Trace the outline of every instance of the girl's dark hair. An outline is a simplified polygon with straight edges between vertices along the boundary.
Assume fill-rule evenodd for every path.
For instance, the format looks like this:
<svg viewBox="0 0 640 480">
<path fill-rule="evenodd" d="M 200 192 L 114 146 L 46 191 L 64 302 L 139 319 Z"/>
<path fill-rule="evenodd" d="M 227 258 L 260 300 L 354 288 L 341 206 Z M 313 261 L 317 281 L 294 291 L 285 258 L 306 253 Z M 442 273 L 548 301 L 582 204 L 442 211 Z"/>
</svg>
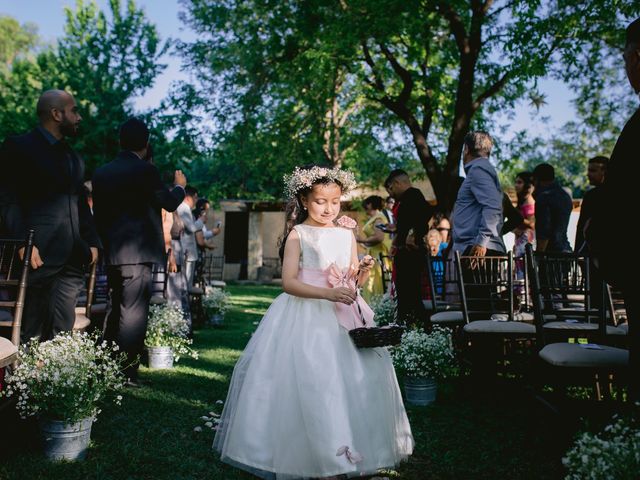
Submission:
<svg viewBox="0 0 640 480">
<path fill-rule="evenodd" d="M 525 172 L 521 172 L 516 175 L 516 179 L 518 178 L 522 179 L 524 183 L 525 189 L 529 189 L 533 186 L 534 182 L 533 172 L 526 171 Z"/>
<path fill-rule="evenodd" d="M 304 188 L 298 191 L 293 198 L 289 199 L 285 206 L 285 210 L 286 218 L 284 231 L 282 236 L 279 241 L 279 256 L 282 262 L 284 255 L 284 251 L 287 239 L 293 227 L 304 222 L 308 217 L 308 212 L 303 207 L 302 198 L 307 196 L 312 190 L 314 185 L 336 183 L 342 189 L 343 185 L 338 181 L 324 177 L 320 178 L 313 182 L 312 186 Z M 309 170 L 318 165 L 305 165 L 299 168 L 302 170 Z"/>
<path fill-rule="evenodd" d="M 382 210 L 384 207 L 384 201 L 382 197 L 375 195 L 366 198 L 363 202 L 363 207 L 370 206 L 375 210 Z"/>
<path fill-rule="evenodd" d="M 432 219 L 432 223 L 434 227 L 438 225 L 443 219 L 449 220 L 448 216 L 447 215 L 444 211 L 439 210 L 433 215 Z"/>
</svg>

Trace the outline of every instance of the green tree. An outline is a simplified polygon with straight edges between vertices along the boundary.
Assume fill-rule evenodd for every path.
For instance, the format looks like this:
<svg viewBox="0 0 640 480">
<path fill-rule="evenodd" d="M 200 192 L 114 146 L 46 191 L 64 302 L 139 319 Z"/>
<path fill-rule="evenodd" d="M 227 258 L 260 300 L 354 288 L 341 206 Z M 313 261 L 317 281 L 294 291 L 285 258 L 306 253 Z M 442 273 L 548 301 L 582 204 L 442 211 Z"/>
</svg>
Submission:
<svg viewBox="0 0 640 480">
<path fill-rule="evenodd" d="M 448 203 L 449 179 L 458 175 L 464 135 L 471 128 L 489 126 L 493 112 L 508 110 L 522 97 L 540 98 L 536 85 L 537 79 L 549 75 L 563 76 L 588 69 L 592 64 L 578 64 L 576 60 L 595 43 L 600 44 L 596 37 L 600 32 L 620 32 L 625 19 L 638 12 L 638 5 L 618 0 L 579 1 L 481 0 L 426 1 L 422 0 L 352 0 L 307 2 L 258 0 L 244 1 L 193 0 L 186 3 L 185 21 L 198 33 L 198 41 L 181 47 L 189 65 L 198 70 L 204 90 L 221 85 L 220 107 L 231 127 L 237 119 L 233 114 L 238 108 L 278 110 L 281 105 L 296 106 L 302 117 L 298 125 L 316 129 L 315 137 L 323 138 L 323 131 L 314 120 L 334 98 L 338 98 L 342 112 L 354 105 L 372 120 L 386 112 L 412 142 L 416 155 L 433 184 L 441 202 Z M 326 87 L 331 78 L 326 69 L 344 74 L 338 96 Z M 351 114 L 341 126 L 345 139 L 356 127 L 348 120 L 362 117 Z"/>
<path fill-rule="evenodd" d="M 117 126 L 134 113 L 133 99 L 144 94 L 152 85 L 156 77 L 165 67 L 159 60 L 169 46 L 167 42 L 161 43 L 155 26 L 146 18 L 143 10 L 137 7 L 133 0 L 128 0 L 124 6 L 120 0 L 109 0 L 109 12 L 100 11 L 95 2 L 86 3 L 78 0 L 74 8 L 65 8 L 66 21 L 64 34 L 55 45 L 38 52 L 33 50 L 37 42 L 35 37 L 30 37 L 31 30 L 17 37 L 31 40 L 16 42 L 15 53 L 5 55 L 13 60 L 4 74 L 0 69 L 0 136 L 31 129 L 35 121 L 35 105 L 41 91 L 53 88 L 67 90 L 75 96 L 81 108 L 83 119 L 81 134 L 73 143 L 85 159 L 88 175 L 97 166 L 113 158 L 119 149 Z"/>
</svg>

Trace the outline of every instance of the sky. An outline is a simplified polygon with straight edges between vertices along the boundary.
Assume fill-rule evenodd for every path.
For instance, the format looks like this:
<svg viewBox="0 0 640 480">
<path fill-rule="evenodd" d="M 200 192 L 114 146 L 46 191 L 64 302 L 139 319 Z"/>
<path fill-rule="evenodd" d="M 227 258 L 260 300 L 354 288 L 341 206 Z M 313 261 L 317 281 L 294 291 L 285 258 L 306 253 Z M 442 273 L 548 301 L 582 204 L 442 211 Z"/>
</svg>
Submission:
<svg viewBox="0 0 640 480">
<path fill-rule="evenodd" d="M 516 107 L 513 119 L 502 118 L 499 122 L 507 124 L 506 140 L 514 133 L 525 128 L 533 135 L 547 136 L 575 117 L 572 103 L 573 93 L 561 82 L 550 79 L 542 79 L 539 84 L 539 91 L 546 95 L 547 104 L 537 112 L 528 104 L 528 100 L 521 100 Z M 51 42 L 63 34 L 64 17 L 63 8 L 67 6 L 74 6 L 76 0 L 0 0 L 0 15 L 4 14 L 12 16 L 22 23 L 29 22 L 35 23 L 43 40 Z M 162 39 L 170 38 L 186 40 L 195 38 L 195 34 L 181 24 L 177 14 L 182 8 L 178 0 L 136 0 L 136 4 L 144 9 L 149 19 L 155 24 Z M 186 79 L 187 75 L 180 69 L 181 62 L 179 58 L 166 55 L 163 61 L 169 67 L 159 76 L 154 85 L 144 96 L 135 99 L 134 105 L 141 110 L 157 106 L 165 96 L 172 81 Z M 98 7 L 108 10 L 108 0 L 97 0 Z M 545 117 L 550 118 L 546 124 L 540 120 Z"/>
</svg>

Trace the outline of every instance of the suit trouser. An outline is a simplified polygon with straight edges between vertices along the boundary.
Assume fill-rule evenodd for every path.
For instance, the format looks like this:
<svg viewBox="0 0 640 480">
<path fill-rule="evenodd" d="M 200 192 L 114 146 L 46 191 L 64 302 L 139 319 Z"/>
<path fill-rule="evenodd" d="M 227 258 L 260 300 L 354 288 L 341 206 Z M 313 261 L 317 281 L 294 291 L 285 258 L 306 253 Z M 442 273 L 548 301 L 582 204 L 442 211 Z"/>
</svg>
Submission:
<svg viewBox="0 0 640 480">
<path fill-rule="evenodd" d="M 185 273 L 183 267 L 177 272 L 169 274 L 167 285 L 167 300 L 169 304 L 176 305 L 181 308 L 190 325 L 191 323 L 191 318 L 189 298 Z"/>
<path fill-rule="evenodd" d="M 107 267 L 107 278 L 110 294 L 110 300 L 106 318 L 105 339 L 116 342 L 121 351 L 125 352 L 127 356 L 127 365 L 123 372 L 128 378 L 135 379 L 139 365 L 139 358 L 143 350 L 147 324 L 152 287 L 152 271 L 151 264 L 135 264 L 133 265 L 111 265 Z"/>
<path fill-rule="evenodd" d="M 196 265 L 197 260 L 187 260 L 183 264 L 185 267 L 185 273 L 187 285 L 187 289 L 193 288 L 194 284 L 194 280 Z"/>
<path fill-rule="evenodd" d="M 631 285 L 628 287 L 622 287 L 622 292 L 624 300 L 626 313 L 627 314 L 630 361 L 629 366 L 629 393 L 632 401 L 636 402 L 640 401 L 640 303 L 638 297 L 637 286 Z"/>
<path fill-rule="evenodd" d="M 43 340 L 49 340 L 59 333 L 72 330 L 75 322 L 75 308 L 79 294 L 83 286 L 84 280 L 83 271 L 78 267 L 69 264 L 60 266 L 50 266 L 44 265 L 36 270 L 31 270 L 29 274 L 21 334 L 21 343 L 25 343 L 35 336 Z"/>
<path fill-rule="evenodd" d="M 395 282 L 398 304 L 398 318 L 402 321 L 412 323 L 418 320 L 424 320 L 426 317 L 426 311 L 422 302 L 422 294 L 421 289 L 422 281 L 421 277 L 424 263 L 424 254 L 420 251 L 411 251 L 404 249 L 399 249 L 394 257 L 394 266 L 396 271 Z"/>
</svg>

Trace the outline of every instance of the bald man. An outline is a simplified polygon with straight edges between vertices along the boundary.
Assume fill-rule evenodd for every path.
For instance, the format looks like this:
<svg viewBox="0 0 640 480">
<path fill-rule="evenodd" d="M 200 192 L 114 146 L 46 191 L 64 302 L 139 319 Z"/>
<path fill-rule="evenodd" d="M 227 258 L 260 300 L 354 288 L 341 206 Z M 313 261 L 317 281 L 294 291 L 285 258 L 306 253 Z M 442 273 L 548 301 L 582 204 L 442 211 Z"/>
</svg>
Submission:
<svg viewBox="0 0 640 480">
<path fill-rule="evenodd" d="M 21 336 L 23 343 L 34 337 L 46 340 L 60 332 L 72 330 L 75 319 L 75 305 L 82 286 L 86 268 L 97 260 L 100 245 L 83 186 L 85 171 L 84 163 L 64 139 L 76 136 L 81 119 L 75 100 L 69 93 L 59 90 L 50 90 L 43 93 L 37 103 L 38 126 L 32 132 L 7 138 L 0 149 L 0 164 L 3 173 L 0 177 L 0 211 L 3 234 L 23 240 L 31 228 L 35 231 L 35 236 Z"/>
</svg>

